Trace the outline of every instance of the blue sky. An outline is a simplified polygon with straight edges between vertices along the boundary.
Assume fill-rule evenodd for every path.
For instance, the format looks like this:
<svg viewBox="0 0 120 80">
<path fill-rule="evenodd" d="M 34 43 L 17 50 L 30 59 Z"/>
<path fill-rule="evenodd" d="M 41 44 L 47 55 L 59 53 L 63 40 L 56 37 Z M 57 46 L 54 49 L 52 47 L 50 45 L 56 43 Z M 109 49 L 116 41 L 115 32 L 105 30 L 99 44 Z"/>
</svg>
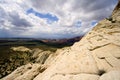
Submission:
<svg viewBox="0 0 120 80">
<path fill-rule="evenodd" d="M 92 21 L 91 24 L 93 26 L 97 24 L 99 22 L 96 21 Z"/>
<path fill-rule="evenodd" d="M 40 18 L 46 19 L 48 24 L 50 24 L 54 22 L 57 22 L 59 20 L 58 17 L 49 13 L 42 13 L 38 12 L 31 8 L 26 11 L 28 15 L 30 14 L 34 14 L 34 15 L 39 17 Z"/>
<path fill-rule="evenodd" d="M 99 21 L 105 18 L 110 16 L 114 8 L 117 3 L 117 0 L 94 0 L 94 3 L 93 0 L 58 0 L 60 1 L 52 0 L 34 0 L 36 1 L 30 0 L 26 0 L 28 1 L 22 0 L 0 0 L 0 37 L 21 37 L 40 38 L 50 38 L 54 39 L 59 38 L 70 38 L 83 35 L 93 28 Z"/>
</svg>

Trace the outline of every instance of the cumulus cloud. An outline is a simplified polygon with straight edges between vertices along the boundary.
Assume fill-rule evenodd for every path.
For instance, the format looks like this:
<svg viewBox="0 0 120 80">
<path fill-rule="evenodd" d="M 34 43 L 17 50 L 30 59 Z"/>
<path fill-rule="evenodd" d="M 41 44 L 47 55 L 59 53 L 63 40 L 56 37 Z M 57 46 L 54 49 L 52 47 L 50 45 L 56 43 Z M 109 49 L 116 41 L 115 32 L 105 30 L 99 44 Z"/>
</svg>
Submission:
<svg viewBox="0 0 120 80">
<path fill-rule="evenodd" d="M 0 0 L 0 37 L 22 37 L 41 38 L 69 38 L 79 36 L 84 34 L 89 30 L 95 25 L 97 24 L 97 22 L 111 15 L 111 13 L 117 3 L 117 0 L 57 0 L 59 1 L 53 0 L 34 0 L 36 1 L 30 0 L 26 0 L 28 1 L 22 0 Z M 31 9 L 35 10 L 34 11 L 34 13 L 32 12 L 31 11 L 28 15 L 27 11 Z M 54 21 L 53 22 L 53 18 L 55 18 L 58 20 Z M 44 15 L 44 18 L 41 17 Z M 37 13 L 38 15 L 34 14 Z M 38 16 L 41 15 L 42 13 L 42 16 Z"/>
<path fill-rule="evenodd" d="M 29 23 L 26 19 L 22 18 L 20 18 L 20 14 L 19 16 L 15 11 L 14 14 L 12 13 L 9 14 L 10 19 L 11 23 L 12 24 L 17 27 L 28 27 L 32 26 L 31 23 Z M 11 17 L 12 17 L 12 18 L 11 19 Z"/>
</svg>

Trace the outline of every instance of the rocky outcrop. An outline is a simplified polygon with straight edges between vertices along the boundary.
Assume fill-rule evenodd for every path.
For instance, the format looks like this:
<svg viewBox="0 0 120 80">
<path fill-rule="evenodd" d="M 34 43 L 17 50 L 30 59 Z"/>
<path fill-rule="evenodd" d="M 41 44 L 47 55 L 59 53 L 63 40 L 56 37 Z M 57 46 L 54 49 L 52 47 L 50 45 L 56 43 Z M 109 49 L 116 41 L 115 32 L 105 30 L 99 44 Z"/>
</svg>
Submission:
<svg viewBox="0 0 120 80">
<path fill-rule="evenodd" d="M 9 75 L 7 76 L 9 77 L 5 77 L 4 79 L 1 80 L 30 80 L 34 79 L 36 75 L 37 75 L 45 70 L 45 67 L 39 64 L 26 64 L 28 65 L 24 65 L 18 68 L 13 72 Z"/>
<path fill-rule="evenodd" d="M 45 51 L 38 49 L 34 49 L 33 51 L 32 49 L 33 56 L 32 54 L 31 59 L 33 59 L 33 62 L 36 63 L 44 64 L 46 60 L 52 53 L 51 51 Z"/>
<path fill-rule="evenodd" d="M 22 74 L 11 80 L 120 80 L 120 18 L 119 12 L 120 14 L 120 5 L 119 7 L 120 1 L 118 5 L 115 9 L 112 16 L 111 15 L 112 20 L 110 19 L 105 19 L 98 24 L 97 26 L 84 37 L 83 37 L 81 41 L 77 42 L 72 46 L 68 48 L 62 49 L 64 50 L 59 50 L 54 54 L 51 55 L 47 58 L 49 59 L 45 61 L 44 69 L 41 71 L 41 69 L 34 70 L 30 69 L 28 71 L 27 69 L 28 73 L 23 71 L 26 71 L 23 69 L 21 69 L 22 71 L 23 74 Z M 13 73 L 2 79 L 3 80 L 10 80 L 11 76 L 15 77 L 14 76 L 13 74 L 16 72 L 13 72 Z M 31 74 L 30 76 L 28 76 L 30 71 L 32 74 L 33 72 L 35 73 L 34 77 L 31 78 Z M 49 62 L 50 60 L 51 62 L 51 63 Z M 36 65 L 35 65 L 36 67 L 38 66 Z M 47 65 L 48 64 L 50 65 Z"/>
<path fill-rule="evenodd" d="M 16 67 L 19 67 L 23 65 L 28 64 L 30 62 L 30 58 L 32 54 L 31 55 L 31 50 L 25 47 L 11 47 L 13 48 L 8 47 L 11 49 L 6 48 L 5 50 L 7 51 L 7 54 L 3 52 L 3 54 L 8 55 L 8 57 L 4 58 L 1 60 L 0 61 L 0 78 L 1 78 L 9 74 L 16 69 L 18 68 Z"/>
<path fill-rule="evenodd" d="M 26 52 L 30 52 L 31 50 L 30 49 L 23 46 L 18 46 L 20 47 L 12 47 L 10 48 L 14 51 Z"/>
<path fill-rule="evenodd" d="M 28 71 L 29 73 L 27 73 L 23 76 L 28 76 L 31 74 L 33 75 L 34 72 L 35 74 L 35 75 L 39 73 L 39 68 L 38 70 L 37 67 L 43 67 L 42 65 L 44 64 L 46 60 L 49 56 L 50 54 L 51 56 L 53 52 L 49 51 L 45 51 L 38 48 L 30 49 L 26 47 L 22 46 L 18 46 L 20 47 L 13 47 L 9 50 L 12 51 L 8 54 L 11 54 L 8 58 L 3 60 L 2 62 L 1 60 L 0 67 L 0 78 L 1 78 L 9 74 L 11 75 L 7 76 L 11 78 L 5 78 L 5 80 L 11 80 L 16 79 L 17 76 L 18 77 L 20 78 L 17 78 L 18 79 L 23 77 L 19 77 L 21 74 L 23 74 L 26 68 L 26 67 L 30 67 L 30 66 L 32 67 L 26 70 L 29 70 L 31 71 L 30 72 Z M 28 80 L 32 78 L 32 75 L 31 78 L 25 78 L 25 80 L 27 79 Z M 34 68 L 36 68 L 36 69 L 34 71 Z M 33 70 L 30 70 L 32 68 Z M 26 74 L 30 74 L 28 75 Z M 39 66 L 38 65 L 39 63 Z M 21 66 L 23 67 L 20 67 Z M 16 69 L 18 70 L 15 70 Z M 11 73 L 12 72 L 14 73 Z"/>
</svg>

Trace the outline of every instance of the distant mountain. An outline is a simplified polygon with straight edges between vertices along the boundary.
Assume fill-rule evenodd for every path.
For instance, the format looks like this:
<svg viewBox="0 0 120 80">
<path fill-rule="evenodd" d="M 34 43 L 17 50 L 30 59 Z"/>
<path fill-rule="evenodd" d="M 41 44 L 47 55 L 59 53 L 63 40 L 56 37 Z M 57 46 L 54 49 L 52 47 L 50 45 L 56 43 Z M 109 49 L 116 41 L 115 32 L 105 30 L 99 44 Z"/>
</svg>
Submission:
<svg viewBox="0 0 120 80">
<path fill-rule="evenodd" d="M 84 36 L 80 36 L 78 37 L 67 39 L 68 38 L 64 39 L 47 39 L 33 38 L 0 38 L 0 46 L 14 45 L 24 45 L 22 46 L 27 45 L 29 46 L 30 45 L 41 45 L 41 44 L 50 46 L 59 47 L 70 46 L 74 44 L 76 42 L 80 40 L 82 40 L 80 39 Z"/>
<path fill-rule="evenodd" d="M 68 39 L 67 38 L 65 39 L 46 39 L 40 40 L 43 42 L 49 45 L 73 45 L 75 42 L 80 41 L 83 36 L 78 36 L 80 37 L 76 37 Z"/>
</svg>

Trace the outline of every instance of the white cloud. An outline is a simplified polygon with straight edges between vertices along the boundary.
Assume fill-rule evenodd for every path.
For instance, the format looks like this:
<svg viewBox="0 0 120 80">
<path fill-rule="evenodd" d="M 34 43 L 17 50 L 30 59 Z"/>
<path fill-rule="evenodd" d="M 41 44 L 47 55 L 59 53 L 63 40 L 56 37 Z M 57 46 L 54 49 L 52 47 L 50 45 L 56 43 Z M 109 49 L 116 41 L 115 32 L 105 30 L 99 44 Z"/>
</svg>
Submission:
<svg viewBox="0 0 120 80">
<path fill-rule="evenodd" d="M 28 1 L 22 0 L 1 0 L 0 3 L 0 33 L 3 34 L 7 34 L 3 36 L 1 34 L 0 37 L 27 37 L 46 38 L 68 38 L 77 36 L 82 35 L 90 29 L 92 28 L 91 26 L 91 22 L 95 20 L 96 21 L 98 21 L 110 15 L 113 9 L 117 2 L 117 0 L 76 0 L 57 0 L 59 1 L 53 0 L 34 0 L 36 1 L 30 0 L 26 0 Z M 45 13 L 49 13 L 55 15 L 59 18 L 58 22 L 55 22 L 51 24 L 48 24 L 46 20 L 38 17 L 33 14 L 26 15 L 26 11 L 31 8 L 32 8 L 38 12 Z M 77 21 L 81 21 L 82 23 L 80 27 L 76 27 L 75 24 Z"/>
</svg>

